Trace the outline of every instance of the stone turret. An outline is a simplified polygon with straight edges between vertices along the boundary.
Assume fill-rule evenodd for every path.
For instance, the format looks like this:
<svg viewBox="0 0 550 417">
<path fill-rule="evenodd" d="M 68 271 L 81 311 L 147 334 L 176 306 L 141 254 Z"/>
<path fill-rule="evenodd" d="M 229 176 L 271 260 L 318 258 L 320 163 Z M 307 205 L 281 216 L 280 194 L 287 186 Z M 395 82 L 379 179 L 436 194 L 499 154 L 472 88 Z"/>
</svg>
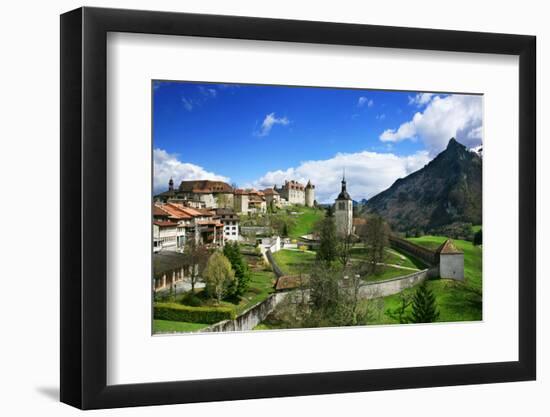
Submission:
<svg viewBox="0 0 550 417">
<path fill-rule="evenodd" d="M 169 191 L 173 191 L 174 189 L 174 182 L 172 177 L 171 177 L 168 184 L 168 189 Z"/>
<path fill-rule="evenodd" d="M 311 180 L 308 180 L 308 182 L 305 188 L 305 205 L 308 207 L 312 207 L 314 206 L 315 196 L 315 186 L 311 184 Z"/>
</svg>

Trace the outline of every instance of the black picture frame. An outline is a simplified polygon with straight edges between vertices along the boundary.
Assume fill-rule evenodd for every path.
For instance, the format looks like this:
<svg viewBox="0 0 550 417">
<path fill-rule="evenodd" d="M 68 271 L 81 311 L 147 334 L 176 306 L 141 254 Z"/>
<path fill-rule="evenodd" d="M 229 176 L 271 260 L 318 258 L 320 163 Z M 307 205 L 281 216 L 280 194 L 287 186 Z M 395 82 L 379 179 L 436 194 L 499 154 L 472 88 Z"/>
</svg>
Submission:
<svg viewBox="0 0 550 417">
<path fill-rule="evenodd" d="M 79 408 L 88 409 L 276 397 L 533 380 L 536 376 L 536 61 L 536 38 L 531 36 L 273 19 L 96 8 L 85 7 L 63 14 L 61 18 L 61 328 L 61 401 Z M 519 294 L 519 361 L 505 362 L 265 376 L 107 386 L 107 244 L 107 122 L 106 99 L 107 94 L 106 51 L 108 32 L 120 32 L 311 43 L 514 55 L 519 56 Z"/>
</svg>

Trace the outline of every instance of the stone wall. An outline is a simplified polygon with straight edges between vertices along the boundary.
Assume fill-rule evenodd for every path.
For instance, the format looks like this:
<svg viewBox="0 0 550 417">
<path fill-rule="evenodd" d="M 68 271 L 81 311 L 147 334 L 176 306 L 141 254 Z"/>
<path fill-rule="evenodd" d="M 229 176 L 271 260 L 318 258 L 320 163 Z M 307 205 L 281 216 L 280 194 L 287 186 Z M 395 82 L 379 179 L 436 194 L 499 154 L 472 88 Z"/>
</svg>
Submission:
<svg viewBox="0 0 550 417">
<path fill-rule="evenodd" d="M 388 296 L 398 293 L 408 288 L 414 287 L 429 278 L 436 277 L 439 272 L 439 267 L 433 267 L 429 269 L 426 269 L 403 276 L 398 277 L 383 281 L 369 283 L 362 286 L 359 290 L 360 297 L 364 299 L 369 299 Z"/>
<path fill-rule="evenodd" d="M 222 321 L 200 330 L 200 332 L 217 332 L 240 331 L 250 331 L 265 319 L 275 308 L 289 293 L 281 292 L 271 294 L 267 299 L 253 306 L 244 312 L 235 319 Z"/>
<path fill-rule="evenodd" d="M 396 249 L 401 250 L 413 256 L 430 265 L 437 265 L 439 262 L 439 260 L 436 252 L 425 248 L 419 245 L 413 243 L 405 239 L 393 235 L 389 235 L 389 242 L 391 247 Z"/>
</svg>

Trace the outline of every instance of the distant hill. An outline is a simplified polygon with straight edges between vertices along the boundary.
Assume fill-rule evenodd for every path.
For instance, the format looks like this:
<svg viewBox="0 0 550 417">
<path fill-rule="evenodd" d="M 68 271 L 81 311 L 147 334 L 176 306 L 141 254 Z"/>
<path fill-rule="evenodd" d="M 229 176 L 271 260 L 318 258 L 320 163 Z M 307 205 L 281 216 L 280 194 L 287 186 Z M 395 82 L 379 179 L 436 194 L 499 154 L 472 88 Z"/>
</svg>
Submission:
<svg viewBox="0 0 550 417">
<path fill-rule="evenodd" d="M 453 224 L 467 223 L 481 224 L 482 216 L 482 160 L 480 153 L 471 151 L 453 138 L 449 140 L 448 147 L 423 168 L 395 182 L 391 187 L 368 200 L 365 208 L 365 212 L 378 213 L 388 221 L 394 230 L 405 232 L 413 230 L 419 230 L 426 232 L 437 230 Z"/>
</svg>

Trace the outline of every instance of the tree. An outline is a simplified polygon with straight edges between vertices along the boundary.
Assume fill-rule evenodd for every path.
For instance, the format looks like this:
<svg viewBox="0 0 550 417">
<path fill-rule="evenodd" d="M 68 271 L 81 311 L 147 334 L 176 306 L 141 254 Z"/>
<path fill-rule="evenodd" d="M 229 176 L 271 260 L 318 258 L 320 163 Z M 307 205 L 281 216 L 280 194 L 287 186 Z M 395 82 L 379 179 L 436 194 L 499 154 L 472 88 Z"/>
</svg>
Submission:
<svg viewBox="0 0 550 417">
<path fill-rule="evenodd" d="M 217 207 L 220 208 L 231 208 L 232 206 L 232 198 L 227 194 L 221 193 L 217 195 L 216 199 Z"/>
<path fill-rule="evenodd" d="M 275 214 L 277 215 L 272 215 L 270 220 L 271 226 L 276 232 L 279 236 L 288 237 L 289 231 L 294 227 L 296 223 L 295 219 L 287 214 L 281 213 Z"/>
<path fill-rule="evenodd" d="M 310 309 L 305 321 L 307 327 L 315 327 L 330 326 L 336 316 L 337 309 L 339 304 L 339 281 L 340 271 L 334 266 L 318 265 L 311 270 L 308 284 L 309 288 L 309 299 Z"/>
<path fill-rule="evenodd" d="M 392 309 L 388 309 L 386 312 L 387 315 L 397 321 L 401 324 L 405 324 L 410 322 L 410 317 L 406 313 L 407 308 L 412 304 L 413 300 L 413 293 L 402 291 L 404 292 L 399 293 L 399 304 L 396 308 Z"/>
<path fill-rule="evenodd" d="M 191 291 L 194 292 L 196 283 L 198 282 L 206 265 L 209 258 L 209 250 L 204 244 L 197 244 L 194 238 L 189 238 L 186 243 L 183 253 L 186 258 L 186 262 L 189 266 L 190 271 L 189 275 L 189 279 L 191 286 Z"/>
<path fill-rule="evenodd" d="M 204 277 L 206 284 L 206 290 L 207 294 L 214 296 L 219 304 L 223 298 L 227 295 L 232 283 L 235 279 L 235 274 L 231 267 L 230 261 L 220 252 L 216 252 L 211 255 L 204 271 Z"/>
<path fill-rule="evenodd" d="M 480 229 L 474 234 L 473 243 L 473 244 L 477 246 L 482 244 L 482 229 Z"/>
<path fill-rule="evenodd" d="M 223 251 L 224 255 L 230 262 L 235 275 L 235 280 L 230 291 L 231 295 L 240 296 L 245 293 L 248 288 L 250 279 L 249 276 L 248 265 L 244 259 L 240 250 L 240 248 L 237 242 L 229 242 L 225 244 Z"/>
<path fill-rule="evenodd" d="M 337 247 L 337 257 L 341 264 L 344 269 L 346 269 L 348 265 L 351 258 L 351 250 L 353 246 L 353 239 L 351 235 L 349 235 L 338 238 Z"/>
<path fill-rule="evenodd" d="M 380 215 L 371 215 L 367 220 L 365 227 L 362 230 L 362 235 L 361 237 L 364 241 L 367 252 L 367 260 L 369 267 L 369 272 L 373 273 L 377 273 L 378 269 L 378 265 L 384 261 L 385 253 L 385 248 L 388 244 L 388 238 L 389 230 L 387 225 Z"/>
<path fill-rule="evenodd" d="M 436 321 L 439 317 L 440 314 L 437 308 L 436 300 L 434 295 L 425 282 L 424 282 L 416 289 L 413 299 L 411 321 L 414 323 L 428 323 Z"/>
<path fill-rule="evenodd" d="M 320 221 L 317 227 L 320 240 L 316 255 L 317 259 L 330 264 L 330 263 L 336 259 L 337 255 L 337 241 L 335 221 L 333 217 L 328 215 Z"/>
</svg>

